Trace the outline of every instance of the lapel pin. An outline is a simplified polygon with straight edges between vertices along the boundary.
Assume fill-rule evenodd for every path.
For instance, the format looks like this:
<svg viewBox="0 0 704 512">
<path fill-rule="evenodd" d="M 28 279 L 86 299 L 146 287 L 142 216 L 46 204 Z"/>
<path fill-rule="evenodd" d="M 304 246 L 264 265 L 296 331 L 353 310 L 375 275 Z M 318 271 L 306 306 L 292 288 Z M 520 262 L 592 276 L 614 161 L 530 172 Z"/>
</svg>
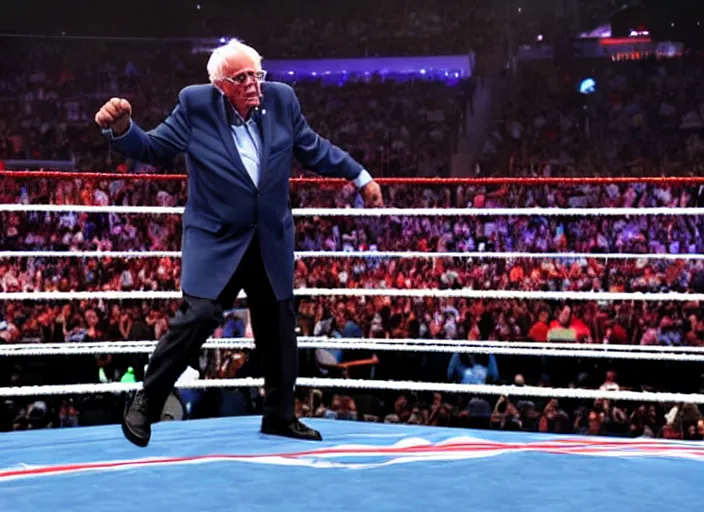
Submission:
<svg viewBox="0 0 704 512">
<path fill-rule="evenodd" d="M 267 109 L 262 109 L 262 115 L 265 115 L 267 111 L 265 110 Z"/>
</svg>

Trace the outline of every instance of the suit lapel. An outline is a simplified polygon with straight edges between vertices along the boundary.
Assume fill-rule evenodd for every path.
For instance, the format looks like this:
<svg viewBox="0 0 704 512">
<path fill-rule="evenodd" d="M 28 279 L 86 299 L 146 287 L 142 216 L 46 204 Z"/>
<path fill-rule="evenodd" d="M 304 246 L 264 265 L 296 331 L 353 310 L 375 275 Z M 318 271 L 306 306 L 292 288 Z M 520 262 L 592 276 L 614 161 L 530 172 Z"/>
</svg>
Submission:
<svg viewBox="0 0 704 512">
<path fill-rule="evenodd" d="M 271 114 L 267 108 L 265 96 L 259 115 L 259 120 L 260 132 L 262 140 L 262 148 L 260 158 L 260 189 L 262 189 L 268 176 L 268 167 L 271 138 L 272 121 Z"/>
<path fill-rule="evenodd" d="M 231 129 L 228 123 L 229 117 L 226 108 L 226 99 L 218 92 L 216 103 L 217 103 L 217 126 L 218 132 L 231 160 L 239 172 L 244 174 L 247 180 L 254 185 L 249 174 L 246 169 L 236 148 Z"/>
</svg>

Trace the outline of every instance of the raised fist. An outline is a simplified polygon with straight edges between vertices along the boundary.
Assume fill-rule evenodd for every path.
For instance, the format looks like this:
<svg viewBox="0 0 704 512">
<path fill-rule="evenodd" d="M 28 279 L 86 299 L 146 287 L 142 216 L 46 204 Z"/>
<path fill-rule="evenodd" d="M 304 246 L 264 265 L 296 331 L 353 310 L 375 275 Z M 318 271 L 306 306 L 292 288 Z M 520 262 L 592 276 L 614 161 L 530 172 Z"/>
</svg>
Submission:
<svg viewBox="0 0 704 512">
<path fill-rule="evenodd" d="M 129 128 L 132 109 L 131 105 L 127 100 L 119 98 L 112 98 L 102 106 L 95 116 L 95 121 L 102 129 L 110 128 L 115 136 L 119 136 L 125 133 Z"/>
</svg>

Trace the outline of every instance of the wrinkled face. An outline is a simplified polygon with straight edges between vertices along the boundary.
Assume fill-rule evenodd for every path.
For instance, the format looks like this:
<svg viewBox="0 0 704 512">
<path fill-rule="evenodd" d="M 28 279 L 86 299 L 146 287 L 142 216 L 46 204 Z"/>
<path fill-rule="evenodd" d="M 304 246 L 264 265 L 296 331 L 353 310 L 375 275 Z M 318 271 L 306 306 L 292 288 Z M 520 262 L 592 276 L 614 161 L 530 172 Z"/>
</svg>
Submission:
<svg viewBox="0 0 704 512">
<path fill-rule="evenodd" d="M 260 67 L 257 63 L 251 56 L 245 54 L 241 54 L 232 57 L 226 61 L 224 69 L 224 78 L 217 81 L 217 84 L 224 93 L 230 100 L 232 104 L 239 114 L 246 117 L 252 109 L 258 107 L 261 102 L 261 85 L 264 75 Z"/>
</svg>

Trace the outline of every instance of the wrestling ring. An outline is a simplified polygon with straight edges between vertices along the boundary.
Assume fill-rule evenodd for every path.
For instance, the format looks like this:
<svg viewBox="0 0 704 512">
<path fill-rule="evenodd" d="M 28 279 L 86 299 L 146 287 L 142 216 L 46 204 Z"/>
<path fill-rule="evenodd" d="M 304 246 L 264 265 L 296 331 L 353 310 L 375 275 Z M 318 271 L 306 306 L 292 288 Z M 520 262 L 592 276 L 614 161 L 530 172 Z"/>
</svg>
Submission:
<svg viewBox="0 0 704 512">
<path fill-rule="evenodd" d="M 156 510 L 272 510 L 285 507 L 289 511 L 357 510 L 363 507 L 382 512 L 467 507 L 485 510 L 571 510 L 596 499 L 603 510 L 696 510 L 700 500 L 704 443 L 646 438 L 633 439 L 383 424 L 357 421 L 309 419 L 305 422 L 323 433 L 322 445 L 260 435 L 256 416 L 157 423 L 148 449 L 137 448 L 123 439 L 119 425 L 0 433 L 0 501 L 4 510 L 121 510 L 129 506 Z M 299 336 L 300 349 L 358 350 L 486 354 L 541 357 L 696 363 L 704 362 L 704 347 L 515 342 L 479 340 L 343 338 Z M 298 386 L 322 389 L 423 391 L 485 396 L 580 399 L 669 404 L 704 404 L 704 394 L 524 386 L 309 377 L 298 379 Z M 390 297 L 596 301 L 648 301 L 681 303 L 704 300 L 704 294 L 450 289 L 298 288 L 294 294 L 309 297 Z M 379 217 L 386 216 L 647 216 L 704 215 L 704 208 L 412 208 L 354 209 L 294 208 L 294 217 L 319 216 Z M 297 258 L 387 258 L 584 259 L 704 260 L 702 254 L 595 254 L 591 253 L 313 251 L 296 253 Z M 135 341 L 0 345 L 0 357 L 55 356 L 151 353 L 157 341 Z M 487 179 L 380 179 L 380 184 L 436 185 L 546 185 L 642 183 L 683 184 L 704 183 L 701 178 Z M 134 291 L 52 292 L 0 292 L 1 301 L 157 300 L 181 298 L 181 291 Z M 1 387 L 1 398 L 111 393 L 118 394 L 139 389 L 140 383 L 108 383 Z M 164 215 L 182 214 L 181 207 L 0 204 L 0 212 L 70 212 Z M 0 251 L 0 259 L 37 257 L 56 258 L 180 258 L 178 251 Z M 67 178 L 182 180 L 182 175 L 137 175 L 35 171 L 1 171 L 0 177 L 10 179 Z M 179 380 L 179 389 L 248 388 L 262 386 L 261 378 Z M 255 348 L 251 338 L 210 338 L 203 350 Z M 295 179 L 292 184 L 330 182 L 337 180 Z"/>
</svg>

